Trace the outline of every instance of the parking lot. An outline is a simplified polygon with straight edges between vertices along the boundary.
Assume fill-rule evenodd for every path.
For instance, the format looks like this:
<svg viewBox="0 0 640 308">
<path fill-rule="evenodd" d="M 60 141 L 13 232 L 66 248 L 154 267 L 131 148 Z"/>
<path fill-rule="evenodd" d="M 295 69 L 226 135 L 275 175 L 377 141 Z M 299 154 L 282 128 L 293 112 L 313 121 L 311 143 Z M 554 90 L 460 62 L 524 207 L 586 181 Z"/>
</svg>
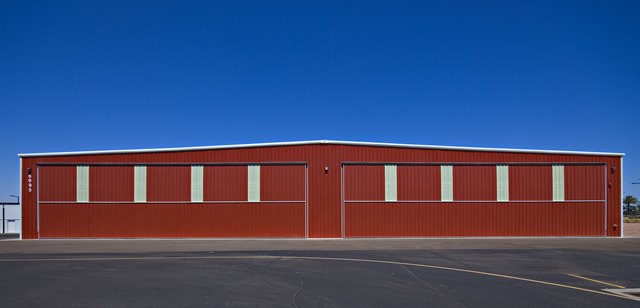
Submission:
<svg viewBox="0 0 640 308">
<path fill-rule="evenodd" d="M 0 269 L 3 287 L 0 294 L 6 306 L 66 306 L 123 307 L 231 306 L 316 307 L 354 306 L 371 307 L 406 306 L 449 307 L 583 307 L 588 306 L 611 307 L 634 307 L 640 305 L 640 298 L 625 297 L 624 290 L 640 287 L 640 263 L 640 238 L 444 238 L 439 239 L 253 240 L 66 240 L 0 241 Z M 618 295 L 602 289 L 618 289 Z"/>
</svg>

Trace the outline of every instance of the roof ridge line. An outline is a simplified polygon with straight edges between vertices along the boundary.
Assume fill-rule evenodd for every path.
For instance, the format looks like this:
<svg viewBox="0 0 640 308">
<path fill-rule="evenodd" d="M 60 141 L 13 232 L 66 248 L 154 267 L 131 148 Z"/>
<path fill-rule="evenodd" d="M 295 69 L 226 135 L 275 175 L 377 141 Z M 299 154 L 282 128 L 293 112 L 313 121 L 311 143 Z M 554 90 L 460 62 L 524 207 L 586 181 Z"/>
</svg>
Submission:
<svg viewBox="0 0 640 308">
<path fill-rule="evenodd" d="M 167 148 L 141 149 L 115 150 L 82 151 L 68 152 L 32 153 L 18 154 L 19 157 L 62 156 L 88 155 L 111 154 L 153 153 L 156 152 L 171 152 L 228 149 L 262 147 L 287 146 L 321 144 L 387 147 L 427 149 L 465 151 L 494 152 L 529 153 L 546 154 L 584 155 L 603 156 L 625 156 L 625 153 L 592 152 L 584 151 L 541 150 L 527 149 L 493 148 L 472 147 L 450 146 L 421 145 L 415 144 L 405 144 L 370 142 L 345 141 L 323 140 L 314 140 L 310 141 L 303 141 L 281 142 L 262 143 L 227 145 L 187 147 Z"/>
</svg>

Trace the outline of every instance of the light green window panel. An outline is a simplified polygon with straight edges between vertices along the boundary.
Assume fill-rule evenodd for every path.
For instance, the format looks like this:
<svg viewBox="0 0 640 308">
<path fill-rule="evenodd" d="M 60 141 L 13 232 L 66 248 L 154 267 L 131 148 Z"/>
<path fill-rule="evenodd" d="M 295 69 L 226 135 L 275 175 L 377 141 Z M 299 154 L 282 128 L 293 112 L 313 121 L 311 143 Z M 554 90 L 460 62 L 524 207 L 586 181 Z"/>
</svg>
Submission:
<svg viewBox="0 0 640 308">
<path fill-rule="evenodd" d="M 553 191 L 553 201 L 565 201 L 564 175 L 564 165 L 552 165 Z"/>
<path fill-rule="evenodd" d="M 77 202 L 89 202 L 89 166 L 83 166 L 79 165 L 77 168 Z"/>
<path fill-rule="evenodd" d="M 200 165 L 201 166 L 191 166 L 191 202 L 203 202 L 203 171 L 204 167 Z"/>
<path fill-rule="evenodd" d="M 135 184 L 134 193 L 134 202 L 146 202 L 147 192 L 146 188 L 147 184 L 147 173 L 146 166 L 134 166 L 134 186 Z"/>
<path fill-rule="evenodd" d="M 385 165 L 385 201 L 397 201 L 397 165 Z"/>
<path fill-rule="evenodd" d="M 248 202 L 260 202 L 260 165 L 248 165 Z"/>
<path fill-rule="evenodd" d="M 453 201 L 453 171 L 452 173 L 453 165 L 441 165 L 441 201 Z"/>
<path fill-rule="evenodd" d="M 497 185 L 497 201 L 509 201 L 509 165 L 496 165 Z"/>
</svg>

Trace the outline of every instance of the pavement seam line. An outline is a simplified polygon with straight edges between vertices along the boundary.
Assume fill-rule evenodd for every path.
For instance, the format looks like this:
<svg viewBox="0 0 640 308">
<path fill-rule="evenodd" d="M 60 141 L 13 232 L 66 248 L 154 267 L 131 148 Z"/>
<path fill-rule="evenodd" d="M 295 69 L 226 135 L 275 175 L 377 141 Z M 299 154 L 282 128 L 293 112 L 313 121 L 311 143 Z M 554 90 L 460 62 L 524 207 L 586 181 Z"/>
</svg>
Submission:
<svg viewBox="0 0 640 308">
<path fill-rule="evenodd" d="M 625 287 L 617 285 L 610 283 L 605 282 L 597 280 L 584 277 L 572 274 L 566 274 L 573 277 L 574 277 L 583 279 L 599 283 L 616 287 L 621 289 L 625 289 Z"/>
<path fill-rule="evenodd" d="M 267 258 L 325 260 L 342 261 L 363 262 L 404 265 L 454 271 L 478 274 L 536 283 L 572 289 L 609 296 L 621 298 L 629 300 L 640 301 L 640 299 L 637 299 L 615 294 L 566 285 L 512 276 L 478 271 L 438 266 L 401 262 L 377 260 L 358 259 L 342 258 L 283 256 L 202 256 L 198 257 L 127 257 L 105 258 L 77 258 L 55 259 L 8 259 L 0 260 L 0 262 L 13 262 L 48 261 L 88 261 L 111 260 L 156 260 L 179 259 L 263 259 Z"/>
</svg>

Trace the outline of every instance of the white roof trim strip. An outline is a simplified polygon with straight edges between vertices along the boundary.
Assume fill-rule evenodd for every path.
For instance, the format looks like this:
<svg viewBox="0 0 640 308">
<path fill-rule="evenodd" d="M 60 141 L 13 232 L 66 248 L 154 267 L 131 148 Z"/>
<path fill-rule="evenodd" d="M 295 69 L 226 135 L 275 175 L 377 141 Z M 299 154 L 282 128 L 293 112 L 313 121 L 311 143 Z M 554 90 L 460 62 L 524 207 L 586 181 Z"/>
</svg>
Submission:
<svg viewBox="0 0 640 308">
<path fill-rule="evenodd" d="M 412 144 L 403 144 L 364 142 L 338 141 L 319 140 L 315 141 L 280 142 L 232 145 L 170 148 L 148 149 L 122 150 L 89 151 L 67 152 L 41 153 L 18 154 L 19 157 L 65 156 L 80 155 L 119 154 L 166 152 L 213 150 L 243 148 L 266 147 L 288 146 L 301 145 L 324 144 L 345 145 L 404 148 L 429 149 L 446 150 L 471 151 L 494 152 L 532 153 L 543 154 L 556 154 L 579 155 L 608 156 L 624 156 L 624 153 L 589 152 L 575 151 L 540 150 L 522 149 L 488 148 L 469 147 L 447 146 L 418 145 Z"/>
</svg>

